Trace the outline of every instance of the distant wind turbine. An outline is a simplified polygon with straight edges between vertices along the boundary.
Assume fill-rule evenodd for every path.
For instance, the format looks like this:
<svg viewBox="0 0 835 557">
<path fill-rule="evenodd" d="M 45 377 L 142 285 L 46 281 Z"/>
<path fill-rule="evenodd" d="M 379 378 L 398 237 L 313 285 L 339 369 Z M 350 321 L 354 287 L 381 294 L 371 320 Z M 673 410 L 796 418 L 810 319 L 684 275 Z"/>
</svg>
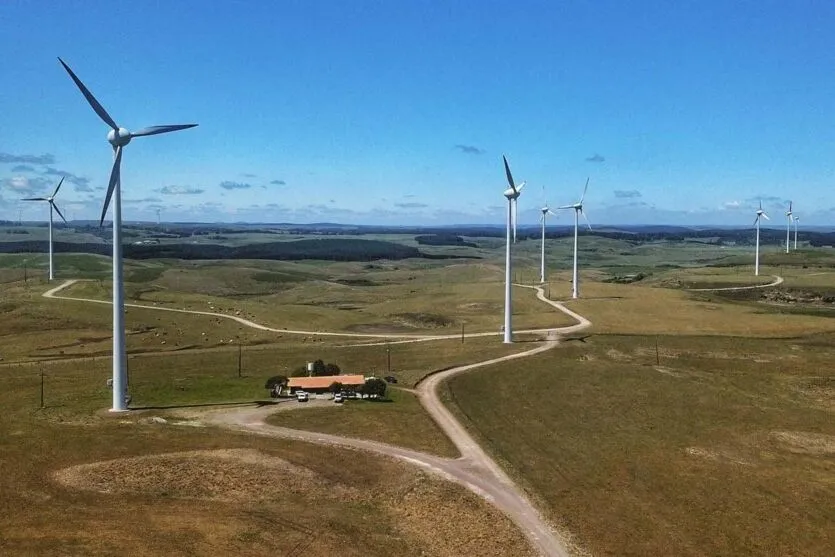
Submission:
<svg viewBox="0 0 835 557">
<path fill-rule="evenodd" d="M 50 281 L 54 280 L 53 245 L 53 210 L 57 213 L 66 224 L 67 222 L 55 203 L 54 199 L 58 192 L 65 178 L 62 177 L 52 195 L 48 197 L 26 198 L 21 201 L 46 201 L 49 205 L 49 279 Z"/>
<path fill-rule="evenodd" d="M 545 268 L 545 244 L 546 222 L 547 215 L 557 216 L 548 206 L 546 199 L 545 204 L 540 210 L 542 214 L 540 219 L 541 227 L 541 258 L 540 281 L 541 283 L 545 283 L 546 279 Z M 543 188 L 543 194 L 544 192 L 544 186 Z"/>
<path fill-rule="evenodd" d="M 790 230 L 793 219 L 792 205 L 792 201 L 790 201 L 789 209 L 786 213 L 787 221 L 786 244 L 786 253 L 789 253 L 790 249 Z"/>
<path fill-rule="evenodd" d="M 759 204 L 759 208 L 756 213 L 756 217 L 754 223 L 756 227 L 756 243 L 755 266 L 755 276 L 759 276 L 759 257 L 760 235 L 760 223 L 762 216 L 767 220 L 771 220 L 762 208 L 762 204 L 760 200 Z"/>
<path fill-rule="evenodd" d="M 111 129 L 106 136 L 114 151 L 114 160 L 100 220 L 102 226 L 112 196 L 114 197 L 112 226 L 113 274 L 113 381 L 112 385 L 113 405 L 111 411 L 117 412 L 127 410 L 125 330 L 124 321 L 124 289 L 122 255 L 120 169 L 123 149 L 133 138 L 161 134 L 195 127 L 197 124 L 151 126 L 135 132 L 119 127 L 93 95 L 63 60 L 57 58 L 95 112 Z"/>
<path fill-rule="evenodd" d="M 157 223 L 159 227 L 161 224 L 161 212 L 160 208 L 157 208 L 156 211 L 157 219 Z"/>
<path fill-rule="evenodd" d="M 506 177 L 510 187 L 504 191 L 503 195 L 507 198 L 508 202 L 507 224 L 506 237 L 506 260 L 504 325 L 503 329 L 504 335 L 504 343 L 512 343 L 512 324 L 511 320 L 512 306 L 512 297 L 511 293 L 512 283 L 512 254 L 511 229 L 513 228 L 514 242 L 515 240 L 515 233 L 514 206 L 520 194 L 525 182 L 523 182 L 517 186 L 513 179 L 506 157 L 503 155 L 504 166 L 506 173 Z"/>
<path fill-rule="evenodd" d="M 589 231 L 593 230 L 592 229 L 583 208 L 583 201 L 588 189 L 589 179 L 587 178 L 581 199 L 575 204 L 559 207 L 559 209 L 574 209 L 574 242 L 573 265 L 572 294 L 572 298 L 577 299 L 579 295 L 578 255 L 578 235 L 579 217 L 581 214 L 586 221 Z"/>
</svg>

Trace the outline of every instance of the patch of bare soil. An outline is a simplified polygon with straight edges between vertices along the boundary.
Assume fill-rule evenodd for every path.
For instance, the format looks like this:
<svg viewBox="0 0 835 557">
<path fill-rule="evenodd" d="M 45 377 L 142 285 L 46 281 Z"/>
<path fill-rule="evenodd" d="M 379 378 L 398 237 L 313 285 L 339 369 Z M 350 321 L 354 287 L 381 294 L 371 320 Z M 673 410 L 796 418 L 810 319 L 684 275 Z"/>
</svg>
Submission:
<svg viewBox="0 0 835 557">
<path fill-rule="evenodd" d="M 443 315 L 428 313 L 401 313 L 391 316 L 404 325 L 419 328 L 440 328 L 447 327 L 453 324 L 453 320 Z"/>
<path fill-rule="evenodd" d="M 731 454 L 727 451 L 710 449 L 702 447 L 688 447 L 684 449 L 685 453 L 691 456 L 697 457 L 718 462 L 727 462 L 735 464 L 749 466 L 754 464 L 736 455 Z"/>
<path fill-rule="evenodd" d="M 628 361 L 633 358 L 629 355 L 614 348 L 610 348 L 606 353 L 609 358 L 616 361 Z"/>
<path fill-rule="evenodd" d="M 835 296 L 830 289 L 817 290 L 789 289 L 774 289 L 761 292 L 761 299 L 767 302 L 782 304 L 814 305 L 815 306 L 831 306 L 835 305 Z"/>
<path fill-rule="evenodd" d="M 396 334 L 409 332 L 410 333 L 414 333 L 414 328 L 402 325 L 387 323 L 374 323 L 370 324 L 353 324 L 345 327 L 346 332 L 373 334 Z"/>
<path fill-rule="evenodd" d="M 292 493 L 306 493 L 323 490 L 337 497 L 356 496 L 355 490 L 338 484 L 332 485 L 313 471 L 251 449 L 233 449 L 183 452 L 144 456 L 83 464 L 58 471 L 54 476 L 61 484 L 72 488 L 103 493 L 140 493 L 144 495 L 180 499 L 199 499 L 229 501 L 240 501 L 274 497 L 276 490 Z"/>
<path fill-rule="evenodd" d="M 797 385 L 797 389 L 804 395 L 810 398 L 820 407 L 831 410 L 835 410 L 835 376 L 830 377 L 814 377 Z"/>
<path fill-rule="evenodd" d="M 835 455 L 835 436 L 825 434 L 806 432 L 772 431 L 768 437 L 774 441 L 782 448 L 790 452 L 799 454 L 822 455 Z"/>
<path fill-rule="evenodd" d="M 673 370 L 665 366 L 656 365 L 652 367 L 658 372 L 662 374 L 671 376 L 676 377 L 683 377 L 685 374 Z"/>
</svg>

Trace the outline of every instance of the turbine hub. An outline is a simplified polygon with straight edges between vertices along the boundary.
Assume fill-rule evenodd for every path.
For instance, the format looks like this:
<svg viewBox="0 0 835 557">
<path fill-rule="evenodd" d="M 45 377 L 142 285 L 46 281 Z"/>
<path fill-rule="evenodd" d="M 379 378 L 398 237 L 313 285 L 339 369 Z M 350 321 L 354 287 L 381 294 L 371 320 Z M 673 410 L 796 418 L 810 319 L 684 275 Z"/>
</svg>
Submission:
<svg viewBox="0 0 835 557">
<path fill-rule="evenodd" d="M 541 210 L 542 213 L 545 214 L 549 211 L 549 208 L 547 207 L 542 207 Z"/>
<path fill-rule="evenodd" d="M 131 140 L 131 133 L 126 129 L 121 127 L 117 130 L 112 130 L 108 133 L 107 138 L 113 147 L 123 147 L 127 145 Z"/>
<path fill-rule="evenodd" d="M 509 188 L 504 191 L 503 195 L 509 200 L 517 199 L 519 197 L 520 193 L 517 189 L 515 192 L 513 188 Z"/>
</svg>

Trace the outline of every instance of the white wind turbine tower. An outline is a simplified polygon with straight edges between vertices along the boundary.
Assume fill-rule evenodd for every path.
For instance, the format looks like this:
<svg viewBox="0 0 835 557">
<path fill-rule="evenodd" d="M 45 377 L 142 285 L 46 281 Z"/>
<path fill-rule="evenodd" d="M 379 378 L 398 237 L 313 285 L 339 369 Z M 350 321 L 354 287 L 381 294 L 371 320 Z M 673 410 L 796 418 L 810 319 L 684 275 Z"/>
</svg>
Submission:
<svg viewBox="0 0 835 557">
<path fill-rule="evenodd" d="M 545 245 L 546 219 L 547 215 L 551 215 L 556 216 L 556 214 L 549 208 L 546 200 L 544 205 L 540 210 L 542 214 L 540 219 L 541 227 L 541 257 L 540 280 L 541 283 L 545 283 L 546 279 L 545 270 Z M 543 194 L 544 192 L 544 186 L 543 188 Z"/>
<path fill-rule="evenodd" d="M 755 266 L 755 276 L 759 276 L 759 257 L 760 235 L 760 223 L 762 216 L 767 220 L 771 220 L 768 216 L 763 210 L 761 200 L 759 203 L 759 208 L 756 213 L 756 217 L 754 223 L 756 227 L 756 243 Z"/>
<path fill-rule="evenodd" d="M 114 197 L 112 226 L 113 274 L 113 379 L 112 384 L 113 404 L 111 412 L 127 411 L 125 331 L 124 320 L 124 294 L 121 229 L 121 213 L 120 168 L 123 149 L 133 138 L 161 134 L 195 127 L 197 124 L 151 126 L 133 133 L 118 125 L 69 67 L 59 58 L 60 62 L 95 112 L 111 129 L 108 133 L 107 138 L 113 149 L 114 159 L 100 221 L 102 225 L 112 197 Z"/>
<path fill-rule="evenodd" d="M 793 218 L 794 228 L 794 250 L 797 251 L 797 232 L 799 217 L 794 216 Z"/>
<path fill-rule="evenodd" d="M 578 255 L 578 235 L 579 217 L 581 214 L 586 221 L 589 230 L 592 230 L 589 222 L 583 210 L 583 201 L 587 191 L 589 181 L 588 177 L 580 201 L 574 204 L 560 207 L 557 209 L 573 209 L 575 213 L 574 216 L 574 241 L 573 264 L 572 298 L 577 299 L 579 295 Z"/>
<path fill-rule="evenodd" d="M 506 241 L 505 305 L 504 316 L 504 343 L 512 343 L 512 326 L 511 322 L 512 304 L 512 298 L 511 291 L 512 285 L 511 228 L 513 228 L 514 242 L 515 240 L 515 231 L 514 206 L 526 182 L 523 182 L 517 186 L 513 179 L 506 157 L 503 154 L 503 160 L 507 179 L 510 187 L 504 191 L 503 195 L 507 198 L 508 202 Z"/>
<path fill-rule="evenodd" d="M 54 269 L 53 256 L 54 252 L 53 247 L 53 210 L 57 213 L 66 224 L 67 222 L 55 203 L 54 199 L 58 192 L 65 178 L 62 177 L 52 195 L 48 197 L 28 198 L 22 199 L 22 201 L 44 201 L 48 202 L 50 211 L 49 214 L 49 279 L 51 282 L 54 278 Z"/>
<path fill-rule="evenodd" d="M 790 230 L 793 219 L 792 205 L 792 201 L 790 201 L 789 209 L 786 213 L 787 221 L 786 246 L 786 253 L 789 253 L 790 249 Z"/>
</svg>

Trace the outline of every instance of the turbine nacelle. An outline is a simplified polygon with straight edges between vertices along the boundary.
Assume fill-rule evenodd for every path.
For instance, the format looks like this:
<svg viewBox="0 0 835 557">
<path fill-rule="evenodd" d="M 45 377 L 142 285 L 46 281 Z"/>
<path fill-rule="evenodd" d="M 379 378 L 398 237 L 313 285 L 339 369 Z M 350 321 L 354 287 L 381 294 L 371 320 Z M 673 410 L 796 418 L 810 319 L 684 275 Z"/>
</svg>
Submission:
<svg viewBox="0 0 835 557">
<path fill-rule="evenodd" d="M 517 189 L 509 188 L 504 191 L 503 195 L 509 200 L 517 200 L 520 195 L 520 191 Z"/>
<path fill-rule="evenodd" d="M 120 126 L 118 129 L 112 129 L 108 132 L 107 137 L 108 142 L 115 148 L 119 147 L 123 147 L 130 143 L 133 135 L 128 130 Z"/>
</svg>

